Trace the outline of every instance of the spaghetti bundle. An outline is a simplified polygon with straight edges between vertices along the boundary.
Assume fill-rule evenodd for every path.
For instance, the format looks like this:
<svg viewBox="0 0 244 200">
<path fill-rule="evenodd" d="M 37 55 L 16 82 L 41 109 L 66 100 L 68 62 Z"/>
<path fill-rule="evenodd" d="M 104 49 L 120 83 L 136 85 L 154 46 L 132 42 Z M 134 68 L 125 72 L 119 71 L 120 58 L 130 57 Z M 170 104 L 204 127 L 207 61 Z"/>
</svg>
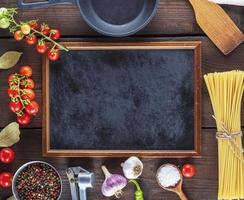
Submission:
<svg viewBox="0 0 244 200">
<path fill-rule="evenodd" d="M 216 137 L 218 140 L 218 160 L 219 180 L 219 184 L 218 199 L 225 200 L 244 199 L 244 161 L 242 144 L 241 135 L 242 137 L 241 126 L 241 101 L 243 93 L 244 87 L 244 71 L 228 71 L 230 72 L 212 73 L 208 74 L 204 76 L 205 81 L 208 89 L 214 113 L 214 117 L 216 121 L 217 129 Z"/>
</svg>

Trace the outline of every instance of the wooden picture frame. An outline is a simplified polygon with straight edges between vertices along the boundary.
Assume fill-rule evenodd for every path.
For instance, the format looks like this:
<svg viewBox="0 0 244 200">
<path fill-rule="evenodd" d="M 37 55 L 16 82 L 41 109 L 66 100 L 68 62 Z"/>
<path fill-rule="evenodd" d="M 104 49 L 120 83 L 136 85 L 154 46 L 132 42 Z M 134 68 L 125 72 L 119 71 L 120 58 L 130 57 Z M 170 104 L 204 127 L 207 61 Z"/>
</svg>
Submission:
<svg viewBox="0 0 244 200">
<path fill-rule="evenodd" d="M 176 150 L 172 151 L 168 150 L 145 150 L 147 151 L 139 150 L 93 150 L 60 150 L 50 148 L 49 111 L 49 61 L 46 55 L 43 58 L 43 128 L 42 139 L 43 144 L 42 148 L 43 156 L 48 157 L 126 157 L 134 155 L 134 156 L 147 157 L 170 157 L 174 158 L 191 157 L 200 157 L 201 153 L 201 84 L 201 41 L 181 41 L 173 42 L 175 41 L 165 42 L 138 42 L 116 43 L 87 42 L 63 42 L 62 45 L 65 45 L 68 49 L 72 51 L 79 50 L 119 50 L 150 49 L 187 49 L 194 51 L 194 150 Z"/>
</svg>

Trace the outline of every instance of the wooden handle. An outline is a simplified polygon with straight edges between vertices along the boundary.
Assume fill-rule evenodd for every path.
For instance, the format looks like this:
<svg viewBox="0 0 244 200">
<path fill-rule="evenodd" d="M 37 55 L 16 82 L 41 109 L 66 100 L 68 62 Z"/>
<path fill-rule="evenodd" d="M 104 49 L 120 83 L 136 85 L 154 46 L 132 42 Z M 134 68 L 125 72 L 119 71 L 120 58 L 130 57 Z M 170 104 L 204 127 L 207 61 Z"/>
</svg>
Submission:
<svg viewBox="0 0 244 200">
<path fill-rule="evenodd" d="M 184 193 L 183 191 L 181 191 L 177 192 L 177 193 L 181 200 L 188 200 L 188 199 Z"/>
</svg>

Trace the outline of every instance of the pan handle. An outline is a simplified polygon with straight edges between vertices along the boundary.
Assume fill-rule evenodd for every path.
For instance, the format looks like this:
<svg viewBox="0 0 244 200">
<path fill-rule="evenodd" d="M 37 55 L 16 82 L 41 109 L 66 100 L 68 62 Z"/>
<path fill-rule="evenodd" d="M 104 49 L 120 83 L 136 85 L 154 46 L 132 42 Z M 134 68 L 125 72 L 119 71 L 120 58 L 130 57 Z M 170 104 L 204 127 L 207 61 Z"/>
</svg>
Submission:
<svg viewBox="0 0 244 200">
<path fill-rule="evenodd" d="M 75 4 L 76 1 L 74 0 L 49 0 L 37 2 L 27 3 L 26 4 L 25 0 L 17 0 L 18 6 L 19 8 L 24 9 L 25 9 L 42 8 L 47 7 L 51 5 L 72 3 L 73 4 Z"/>
</svg>

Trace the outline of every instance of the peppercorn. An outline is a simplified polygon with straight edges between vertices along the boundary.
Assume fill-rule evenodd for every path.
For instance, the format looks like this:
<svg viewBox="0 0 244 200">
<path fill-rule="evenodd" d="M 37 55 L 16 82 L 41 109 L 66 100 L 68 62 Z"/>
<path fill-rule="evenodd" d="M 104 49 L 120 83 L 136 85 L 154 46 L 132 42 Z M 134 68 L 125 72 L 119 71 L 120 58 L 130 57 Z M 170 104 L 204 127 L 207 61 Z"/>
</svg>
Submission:
<svg viewBox="0 0 244 200">
<path fill-rule="evenodd" d="M 61 184 L 59 176 L 55 170 L 51 167 L 43 163 L 34 163 L 29 165 L 25 168 L 25 169 L 21 171 L 17 177 L 16 182 L 16 190 L 18 194 L 20 200 L 57 200 L 59 196 L 61 189 Z"/>
</svg>

